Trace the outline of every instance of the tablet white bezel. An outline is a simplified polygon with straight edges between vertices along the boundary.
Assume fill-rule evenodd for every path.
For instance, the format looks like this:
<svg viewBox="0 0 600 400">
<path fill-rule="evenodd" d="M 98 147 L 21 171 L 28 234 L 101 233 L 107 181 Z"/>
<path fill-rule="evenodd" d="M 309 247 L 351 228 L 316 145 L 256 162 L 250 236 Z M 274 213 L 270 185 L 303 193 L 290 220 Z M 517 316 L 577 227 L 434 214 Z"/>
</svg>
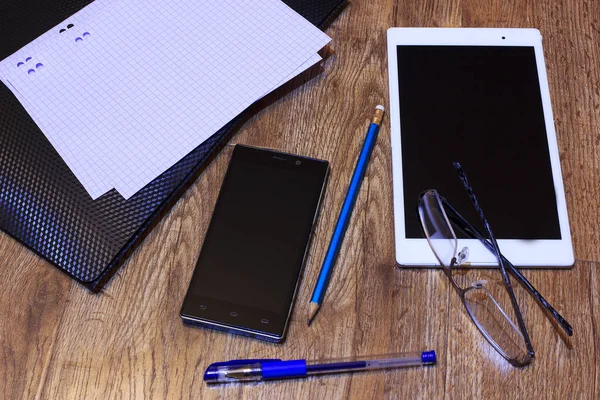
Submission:
<svg viewBox="0 0 600 400">
<path fill-rule="evenodd" d="M 406 239 L 405 225 L 401 143 L 400 136 L 400 112 L 396 45 L 447 45 L 526 46 L 534 48 L 542 99 L 557 206 L 561 236 L 561 240 L 498 240 L 501 251 L 514 265 L 532 267 L 569 267 L 573 265 L 574 258 L 556 136 L 540 32 L 536 29 L 470 28 L 391 28 L 387 30 L 388 58 L 388 68 L 393 177 L 394 215 L 396 262 L 404 266 L 439 266 L 438 262 L 425 239 Z M 497 262 L 493 254 L 476 240 L 468 239 L 459 239 L 459 249 L 465 246 L 470 247 L 469 261 L 472 266 L 496 266 Z M 528 204 L 524 202 L 523 207 L 535 207 L 534 203 Z"/>
</svg>

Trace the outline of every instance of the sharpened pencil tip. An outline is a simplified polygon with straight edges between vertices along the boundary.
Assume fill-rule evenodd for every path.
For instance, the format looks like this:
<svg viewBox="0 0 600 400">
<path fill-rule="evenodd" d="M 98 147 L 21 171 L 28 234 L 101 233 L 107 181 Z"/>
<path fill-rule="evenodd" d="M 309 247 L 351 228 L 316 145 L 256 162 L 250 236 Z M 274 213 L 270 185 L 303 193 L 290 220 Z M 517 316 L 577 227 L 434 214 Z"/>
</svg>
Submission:
<svg viewBox="0 0 600 400">
<path fill-rule="evenodd" d="M 309 327 L 310 326 L 316 315 L 319 309 L 319 304 L 317 303 L 311 302 L 309 305 L 309 309 L 307 321 Z"/>
</svg>

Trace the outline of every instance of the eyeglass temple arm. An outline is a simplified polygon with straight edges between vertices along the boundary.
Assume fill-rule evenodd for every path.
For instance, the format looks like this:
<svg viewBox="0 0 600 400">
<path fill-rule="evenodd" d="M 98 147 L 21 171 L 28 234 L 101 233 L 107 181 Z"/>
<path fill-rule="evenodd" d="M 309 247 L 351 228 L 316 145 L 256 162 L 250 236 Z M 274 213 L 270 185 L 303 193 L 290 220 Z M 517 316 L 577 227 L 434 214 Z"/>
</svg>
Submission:
<svg viewBox="0 0 600 400">
<path fill-rule="evenodd" d="M 511 262 L 505 258 L 501 253 L 500 256 L 510 272 L 515 276 L 536 299 L 553 317 L 569 337 L 573 335 L 573 330 L 569 323 L 565 320 L 520 272 L 517 268 L 513 266 Z M 467 221 L 444 199 L 442 199 L 444 206 L 449 213 L 447 213 L 448 217 L 468 235 L 479 240 L 493 253 L 494 249 L 493 245 L 475 228 Z"/>
<path fill-rule="evenodd" d="M 525 325 L 522 314 L 511 284 L 509 275 L 497 242 L 474 193 L 468 181 L 468 179 L 459 162 L 453 162 L 453 166 L 455 167 L 457 174 L 469 196 L 473 205 L 476 210 L 490 240 L 493 250 L 491 250 L 492 254 L 496 255 L 500 268 L 500 272 L 503 278 L 504 284 L 508 293 L 517 318 L 518 323 L 530 356 L 533 357 L 535 353 L 529 337 L 529 334 Z"/>
</svg>

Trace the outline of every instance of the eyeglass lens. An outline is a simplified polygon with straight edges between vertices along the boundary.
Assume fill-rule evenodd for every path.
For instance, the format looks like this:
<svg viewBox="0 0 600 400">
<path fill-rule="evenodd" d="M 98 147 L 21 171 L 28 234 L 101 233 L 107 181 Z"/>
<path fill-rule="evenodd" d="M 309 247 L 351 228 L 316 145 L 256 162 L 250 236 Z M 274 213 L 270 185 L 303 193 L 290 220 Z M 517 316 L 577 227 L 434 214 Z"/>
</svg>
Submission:
<svg viewBox="0 0 600 400">
<path fill-rule="evenodd" d="M 502 307 L 486 288 L 482 286 L 468 288 L 464 293 L 464 302 L 468 312 L 482 333 L 493 346 L 508 359 L 517 361 L 518 364 L 525 363 L 529 356 L 524 339 L 518 327 L 515 323 L 515 319 L 508 314 L 512 314 L 510 307 Z"/>
<path fill-rule="evenodd" d="M 444 211 L 439 197 L 435 191 L 429 191 L 424 194 L 421 200 L 419 207 L 419 211 L 423 227 L 428 241 L 431 248 L 441 264 L 446 267 L 450 266 L 453 258 L 456 257 L 457 247 L 457 239 Z"/>
<path fill-rule="evenodd" d="M 494 348 L 506 358 L 517 365 L 527 363 L 529 355 L 522 335 L 518 327 L 515 323 L 514 312 L 507 301 L 500 304 L 482 283 L 471 286 L 461 286 L 458 282 L 467 311 L 478 328 Z M 440 196 L 435 190 L 430 190 L 423 195 L 419 204 L 419 212 L 422 225 L 431 248 L 441 264 L 447 268 L 451 266 L 452 259 L 457 256 L 458 240 L 444 210 Z M 456 282 L 453 271 L 448 275 Z M 501 293 L 505 295 L 508 302 L 508 294 L 503 289 Z M 509 310 L 508 315 L 505 310 Z"/>
</svg>

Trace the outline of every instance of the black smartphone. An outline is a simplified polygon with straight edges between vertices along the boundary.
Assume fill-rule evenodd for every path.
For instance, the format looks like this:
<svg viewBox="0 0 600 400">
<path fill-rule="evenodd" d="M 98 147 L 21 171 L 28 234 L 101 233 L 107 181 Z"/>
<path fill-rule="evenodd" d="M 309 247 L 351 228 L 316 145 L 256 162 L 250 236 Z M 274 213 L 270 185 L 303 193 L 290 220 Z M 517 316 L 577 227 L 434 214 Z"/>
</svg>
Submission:
<svg viewBox="0 0 600 400">
<path fill-rule="evenodd" d="M 275 342 L 283 341 L 312 234 L 329 173 L 329 162 L 268 150 L 236 145 L 230 161 L 180 315 L 185 322 Z"/>
</svg>

